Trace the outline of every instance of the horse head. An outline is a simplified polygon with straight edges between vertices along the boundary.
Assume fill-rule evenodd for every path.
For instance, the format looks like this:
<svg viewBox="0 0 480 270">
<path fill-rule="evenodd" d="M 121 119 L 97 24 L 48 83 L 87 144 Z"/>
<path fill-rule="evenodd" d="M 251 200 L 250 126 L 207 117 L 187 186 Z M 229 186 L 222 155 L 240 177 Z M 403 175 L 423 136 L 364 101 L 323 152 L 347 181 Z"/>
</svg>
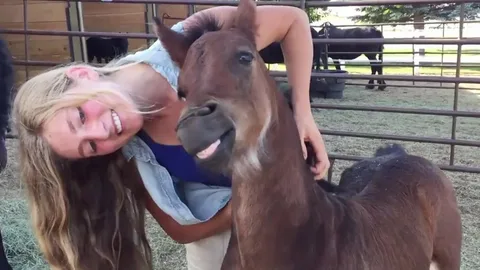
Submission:
<svg viewBox="0 0 480 270">
<path fill-rule="evenodd" d="M 181 69 L 178 81 L 178 93 L 181 98 L 185 98 L 186 108 L 182 113 L 176 129 L 178 137 L 187 152 L 195 157 L 197 162 L 202 166 L 221 173 L 230 174 L 229 165 L 232 157 L 244 158 L 244 165 L 259 168 L 259 156 L 266 131 L 275 118 L 275 113 L 277 106 L 275 97 L 277 93 L 275 84 L 256 48 L 255 3 L 251 0 L 241 0 L 233 17 L 216 31 L 204 31 L 198 38 L 188 34 L 182 35 L 164 26 L 160 21 L 156 19 L 156 33 L 173 60 L 177 62 Z M 196 30 L 208 28 L 205 23 Z M 235 168 L 239 167 L 237 162 Z"/>
</svg>

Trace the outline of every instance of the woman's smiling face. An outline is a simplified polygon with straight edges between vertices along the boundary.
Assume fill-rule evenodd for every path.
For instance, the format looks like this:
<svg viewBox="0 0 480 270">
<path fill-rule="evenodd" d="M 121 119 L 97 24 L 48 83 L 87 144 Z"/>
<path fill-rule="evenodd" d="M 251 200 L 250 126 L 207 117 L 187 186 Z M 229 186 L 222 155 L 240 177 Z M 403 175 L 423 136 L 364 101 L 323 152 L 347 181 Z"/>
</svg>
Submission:
<svg viewBox="0 0 480 270">
<path fill-rule="evenodd" d="M 124 146 L 141 128 L 143 124 L 143 119 L 142 115 L 135 112 L 135 105 L 120 97 L 112 94 L 108 96 L 108 100 L 103 96 L 99 96 L 94 99 L 85 102 L 79 106 L 62 108 L 45 123 L 42 130 L 42 134 L 55 152 L 62 157 L 75 159 L 109 154 Z M 98 82 L 90 82 L 86 85 L 78 84 L 73 88 L 67 91 L 88 91 Z M 109 84 L 108 87 L 115 87 L 115 84 Z"/>
</svg>

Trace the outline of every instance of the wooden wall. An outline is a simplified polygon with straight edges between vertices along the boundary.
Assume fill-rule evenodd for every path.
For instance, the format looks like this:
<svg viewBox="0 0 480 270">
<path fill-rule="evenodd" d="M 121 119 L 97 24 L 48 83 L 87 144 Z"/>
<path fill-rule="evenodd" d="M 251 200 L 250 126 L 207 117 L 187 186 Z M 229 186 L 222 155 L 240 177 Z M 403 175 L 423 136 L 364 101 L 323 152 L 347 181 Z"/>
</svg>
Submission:
<svg viewBox="0 0 480 270">
<path fill-rule="evenodd" d="M 66 4 L 61 2 L 37 1 L 29 1 L 27 7 L 27 26 L 29 29 L 48 30 L 67 30 L 66 17 Z M 53 61 L 58 62 L 70 62 L 70 57 L 69 42 L 68 37 L 54 36 L 45 36 L 33 35 L 28 37 L 28 41 L 29 60 Z M 23 1 L 17 0 L 0 0 L 0 28 L 17 29 L 24 29 L 23 5 Z M 25 53 L 25 39 L 24 35 L 2 34 L 2 36 L 7 42 L 14 60 L 26 60 Z M 26 67 L 15 65 L 16 75 L 16 81 L 17 85 L 25 81 L 26 77 Z M 32 67 L 28 67 L 30 77 L 46 69 L 47 67 Z"/>
<path fill-rule="evenodd" d="M 82 4 L 84 25 L 85 31 L 143 33 L 147 33 L 147 25 L 145 20 L 147 12 L 146 5 L 142 4 L 119 4 L 86 2 Z M 40 0 L 28 1 L 27 10 L 28 29 L 49 30 L 58 30 L 67 31 L 67 4 L 63 2 L 53 2 Z M 71 61 L 69 37 L 57 36 L 32 36 L 28 37 L 29 60 L 48 61 L 67 63 Z M 23 29 L 23 0 L 0 0 L 0 28 L 17 29 Z M 166 25 L 170 26 L 188 17 L 188 5 L 174 5 L 158 4 L 157 9 L 157 16 L 161 17 Z M 2 34 L 3 38 L 7 41 L 14 60 L 26 60 L 25 53 L 25 35 Z M 129 39 L 129 52 L 145 48 L 149 45 L 146 39 Z M 26 67 L 19 65 L 15 65 L 17 86 L 26 80 Z M 29 66 L 28 70 L 31 77 L 43 71 L 49 67 L 41 67 Z M 197 12 L 203 9 L 213 7 L 205 5 L 196 5 L 193 10 Z"/>
<path fill-rule="evenodd" d="M 195 5 L 195 12 L 199 12 L 199 11 L 213 7 L 216 7 L 213 5 Z"/>
<path fill-rule="evenodd" d="M 144 4 L 123 4 L 117 3 L 113 4 L 109 3 L 100 3 L 87 2 L 82 3 L 84 24 L 85 31 L 137 33 L 146 33 L 147 26 L 145 18 L 146 14 L 146 9 Z M 142 48 L 146 48 L 147 44 L 147 39 L 129 39 L 129 51 L 135 51 Z"/>
<path fill-rule="evenodd" d="M 174 5 L 160 4 L 158 5 L 157 6 L 157 15 L 161 18 L 163 18 L 163 22 L 167 25 L 169 26 L 173 26 L 173 25 L 181 20 L 183 20 L 188 17 L 188 5 Z M 212 5 L 194 5 L 194 12 L 197 12 L 208 8 L 215 7 Z"/>
<path fill-rule="evenodd" d="M 157 16 L 162 19 L 163 23 L 168 26 L 172 26 L 176 23 L 188 17 L 188 6 L 186 5 L 176 5 L 158 4 L 157 7 Z"/>
</svg>

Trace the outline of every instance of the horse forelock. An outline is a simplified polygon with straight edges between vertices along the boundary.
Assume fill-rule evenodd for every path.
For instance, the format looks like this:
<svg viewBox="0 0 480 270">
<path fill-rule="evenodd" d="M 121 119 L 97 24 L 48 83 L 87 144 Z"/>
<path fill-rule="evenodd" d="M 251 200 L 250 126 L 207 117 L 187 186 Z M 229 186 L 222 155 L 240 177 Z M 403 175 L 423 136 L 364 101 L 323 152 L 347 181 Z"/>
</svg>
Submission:
<svg viewBox="0 0 480 270">
<path fill-rule="evenodd" d="M 185 31 L 184 35 L 191 45 L 193 43 L 206 33 L 218 31 L 222 29 L 223 25 L 216 17 L 211 14 L 200 14 L 196 19 Z"/>
</svg>

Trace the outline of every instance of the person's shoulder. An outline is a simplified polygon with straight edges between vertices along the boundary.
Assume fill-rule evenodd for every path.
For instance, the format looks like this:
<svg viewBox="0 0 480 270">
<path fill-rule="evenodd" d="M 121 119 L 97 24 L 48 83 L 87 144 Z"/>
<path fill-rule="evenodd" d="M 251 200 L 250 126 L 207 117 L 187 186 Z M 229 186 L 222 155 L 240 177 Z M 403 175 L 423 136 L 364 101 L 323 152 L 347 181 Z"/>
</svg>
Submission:
<svg viewBox="0 0 480 270">
<path fill-rule="evenodd" d="M 122 147 L 122 152 L 127 161 L 132 160 L 130 159 L 134 158 L 138 161 L 147 162 L 155 158 L 155 157 L 146 143 L 142 141 L 139 137 L 135 136 L 133 138 L 129 140 L 129 142 Z"/>
</svg>

